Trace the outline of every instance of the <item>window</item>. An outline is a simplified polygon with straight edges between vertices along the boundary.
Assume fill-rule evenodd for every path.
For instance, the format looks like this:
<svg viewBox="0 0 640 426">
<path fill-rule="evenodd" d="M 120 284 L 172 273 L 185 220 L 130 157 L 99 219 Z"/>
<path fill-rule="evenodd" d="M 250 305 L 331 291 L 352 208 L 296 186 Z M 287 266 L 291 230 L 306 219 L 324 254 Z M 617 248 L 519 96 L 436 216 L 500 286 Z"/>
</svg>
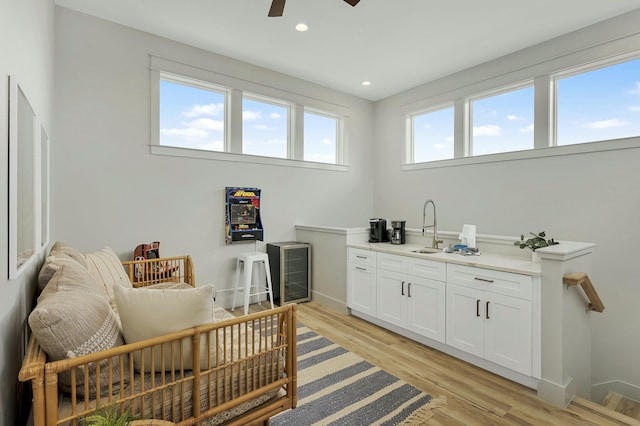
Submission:
<svg viewBox="0 0 640 426">
<path fill-rule="evenodd" d="M 533 128 L 534 124 L 534 90 L 532 85 L 526 87 L 471 101 L 472 125 L 470 153 L 475 156 L 480 155 L 523 150 L 534 148 Z"/>
<path fill-rule="evenodd" d="M 556 82 L 557 112 L 557 145 L 569 145 L 590 142 L 626 138 L 640 135 L 640 58 L 608 66 L 557 78 Z"/>
<path fill-rule="evenodd" d="M 304 161 L 309 161 L 334 164 L 337 164 L 337 143 L 339 131 L 339 122 L 338 118 L 320 113 L 305 111 L 304 116 Z"/>
<path fill-rule="evenodd" d="M 433 111 L 410 116 L 410 122 L 412 139 L 412 143 L 409 149 L 408 159 L 409 163 L 415 163 L 448 159 L 454 158 L 454 107 L 450 107 Z"/>
<path fill-rule="evenodd" d="M 349 108 L 331 101 L 296 93 L 285 87 L 281 89 L 255 81 L 248 81 L 204 68 L 195 67 L 151 55 L 150 71 L 151 75 L 151 154 L 219 160 L 340 171 L 345 171 L 343 137 L 346 131 Z"/>
<path fill-rule="evenodd" d="M 242 121 L 243 125 L 242 152 L 244 154 L 257 155 L 271 157 L 284 158 L 288 158 L 288 127 L 289 107 L 283 104 L 279 104 L 273 101 L 248 97 L 243 97 Z"/>
<path fill-rule="evenodd" d="M 162 76 L 160 80 L 159 123 L 159 145 L 213 151 L 225 151 L 225 113 L 226 95 L 225 91 L 203 82 L 181 78 Z"/>
</svg>

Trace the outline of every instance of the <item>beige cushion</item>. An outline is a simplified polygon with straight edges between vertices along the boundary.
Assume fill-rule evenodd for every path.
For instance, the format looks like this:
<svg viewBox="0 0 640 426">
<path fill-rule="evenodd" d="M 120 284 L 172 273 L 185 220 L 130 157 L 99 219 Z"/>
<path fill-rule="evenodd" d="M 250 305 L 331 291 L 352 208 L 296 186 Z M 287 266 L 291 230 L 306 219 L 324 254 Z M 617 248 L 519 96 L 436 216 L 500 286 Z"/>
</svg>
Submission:
<svg viewBox="0 0 640 426">
<path fill-rule="evenodd" d="M 93 253 L 86 254 L 85 258 L 88 270 L 96 279 L 100 283 L 104 286 L 109 298 L 109 304 L 118 317 L 119 315 L 115 301 L 113 289 L 115 285 L 131 289 L 132 285 L 128 277 L 120 260 L 112 249 L 107 246 L 101 250 Z"/>
<path fill-rule="evenodd" d="M 200 325 L 214 322 L 214 285 L 193 288 L 165 289 L 159 288 L 155 289 L 114 287 L 115 298 L 122 324 L 124 338 L 127 343 L 132 343 L 160 336 Z M 178 369 L 179 365 L 171 365 L 170 353 L 171 345 L 165 344 L 165 359 L 161 361 L 161 352 L 158 346 L 154 351 L 154 361 L 153 371 L 157 372 Z M 190 339 L 183 339 L 182 344 L 182 351 L 185 369 L 192 369 L 192 344 Z M 201 345 L 201 368 L 207 368 L 207 354 L 206 341 L 202 338 Z M 152 369 L 150 351 L 145 351 L 144 362 L 144 369 L 147 373 Z M 134 356 L 134 363 L 136 371 L 141 371 L 141 360 L 138 351 Z M 215 359 L 216 347 L 211 347 L 212 364 L 216 363 Z M 180 348 L 176 343 L 173 349 L 177 360 Z"/>
<path fill-rule="evenodd" d="M 75 260 L 79 263 L 86 268 L 87 266 L 84 254 L 77 251 L 72 247 L 58 240 L 51 248 L 50 255 L 61 257 L 64 256 L 69 257 Z"/>
<path fill-rule="evenodd" d="M 51 278 L 59 268 L 61 262 L 75 262 L 84 268 L 88 268 L 83 254 L 78 252 L 71 247 L 59 241 L 52 246 L 49 254 L 40 270 L 38 277 L 38 286 L 40 290 L 43 290 Z"/>
<path fill-rule="evenodd" d="M 51 360 L 57 360 L 82 356 L 124 344 L 115 316 L 102 292 L 102 288 L 84 268 L 70 264 L 61 265 L 39 297 L 37 305 L 29 316 L 29 324 L 36 339 Z M 107 360 L 100 362 L 101 372 L 100 382 L 103 396 L 106 389 L 108 367 Z M 64 391 L 70 392 L 72 384 L 70 371 L 60 375 L 59 384 Z M 89 367 L 89 393 L 93 397 L 96 391 L 95 363 Z M 82 371 L 79 367 L 76 372 L 76 389 L 79 395 L 84 395 L 84 380 Z M 118 389 L 120 375 L 117 358 L 113 358 L 114 391 Z"/>
</svg>

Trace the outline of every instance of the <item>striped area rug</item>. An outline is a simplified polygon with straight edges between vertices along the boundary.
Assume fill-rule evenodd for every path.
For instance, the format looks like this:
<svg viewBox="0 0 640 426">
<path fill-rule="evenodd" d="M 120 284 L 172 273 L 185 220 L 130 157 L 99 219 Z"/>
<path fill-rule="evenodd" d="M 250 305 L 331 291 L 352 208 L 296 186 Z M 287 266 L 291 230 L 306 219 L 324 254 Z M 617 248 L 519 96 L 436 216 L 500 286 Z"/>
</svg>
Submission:
<svg viewBox="0 0 640 426">
<path fill-rule="evenodd" d="M 446 404 L 446 400 L 443 396 L 434 401 L 430 396 L 316 333 L 300 323 L 297 330 L 298 346 L 298 407 L 273 417 L 270 421 L 270 425 L 338 425 L 342 426 L 351 425 L 414 425 L 425 424 L 431 416 L 431 409 Z"/>
</svg>

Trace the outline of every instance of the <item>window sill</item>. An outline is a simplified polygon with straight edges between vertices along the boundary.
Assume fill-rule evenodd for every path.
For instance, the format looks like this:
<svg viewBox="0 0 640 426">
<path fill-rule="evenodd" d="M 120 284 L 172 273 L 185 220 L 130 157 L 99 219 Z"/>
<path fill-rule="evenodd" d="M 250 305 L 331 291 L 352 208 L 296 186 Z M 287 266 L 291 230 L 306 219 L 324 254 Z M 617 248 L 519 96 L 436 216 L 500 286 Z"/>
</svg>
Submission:
<svg viewBox="0 0 640 426">
<path fill-rule="evenodd" d="M 252 164 L 259 164 L 286 167 L 293 167 L 342 172 L 346 172 L 350 169 L 347 165 L 343 165 L 322 163 L 288 159 L 268 157 L 224 152 L 219 152 L 157 145 L 150 145 L 150 150 L 151 154 L 178 157 L 193 158 L 223 161 L 228 161 Z"/>
<path fill-rule="evenodd" d="M 401 171 L 410 171 L 448 167 L 509 161 L 570 155 L 627 149 L 640 148 L 640 137 L 633 137 L 622 139 L 583 143 L 579 144 L 536 149 L 484 155 L 427 162 L 401 165 Z"/>
</svg>

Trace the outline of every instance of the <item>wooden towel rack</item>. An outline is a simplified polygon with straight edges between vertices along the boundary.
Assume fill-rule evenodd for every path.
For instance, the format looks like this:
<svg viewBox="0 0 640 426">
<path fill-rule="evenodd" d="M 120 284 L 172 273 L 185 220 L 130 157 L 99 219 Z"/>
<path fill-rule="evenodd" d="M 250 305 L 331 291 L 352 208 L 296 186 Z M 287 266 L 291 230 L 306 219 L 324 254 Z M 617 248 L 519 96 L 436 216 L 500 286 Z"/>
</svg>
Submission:
<svg viewBox="0 0 640 426">
<path fill-rule="evenodd" d="M 582 272 L 577 272 L 575 273 L 563 275 L 563 283 L 569 286 L 580 285 L 585 293 L 589 301 L 588 310 L 592 310 L 598 312 L 603 312 L 604 306 L 591 281 L 586 273 Z"/>
</svg>

